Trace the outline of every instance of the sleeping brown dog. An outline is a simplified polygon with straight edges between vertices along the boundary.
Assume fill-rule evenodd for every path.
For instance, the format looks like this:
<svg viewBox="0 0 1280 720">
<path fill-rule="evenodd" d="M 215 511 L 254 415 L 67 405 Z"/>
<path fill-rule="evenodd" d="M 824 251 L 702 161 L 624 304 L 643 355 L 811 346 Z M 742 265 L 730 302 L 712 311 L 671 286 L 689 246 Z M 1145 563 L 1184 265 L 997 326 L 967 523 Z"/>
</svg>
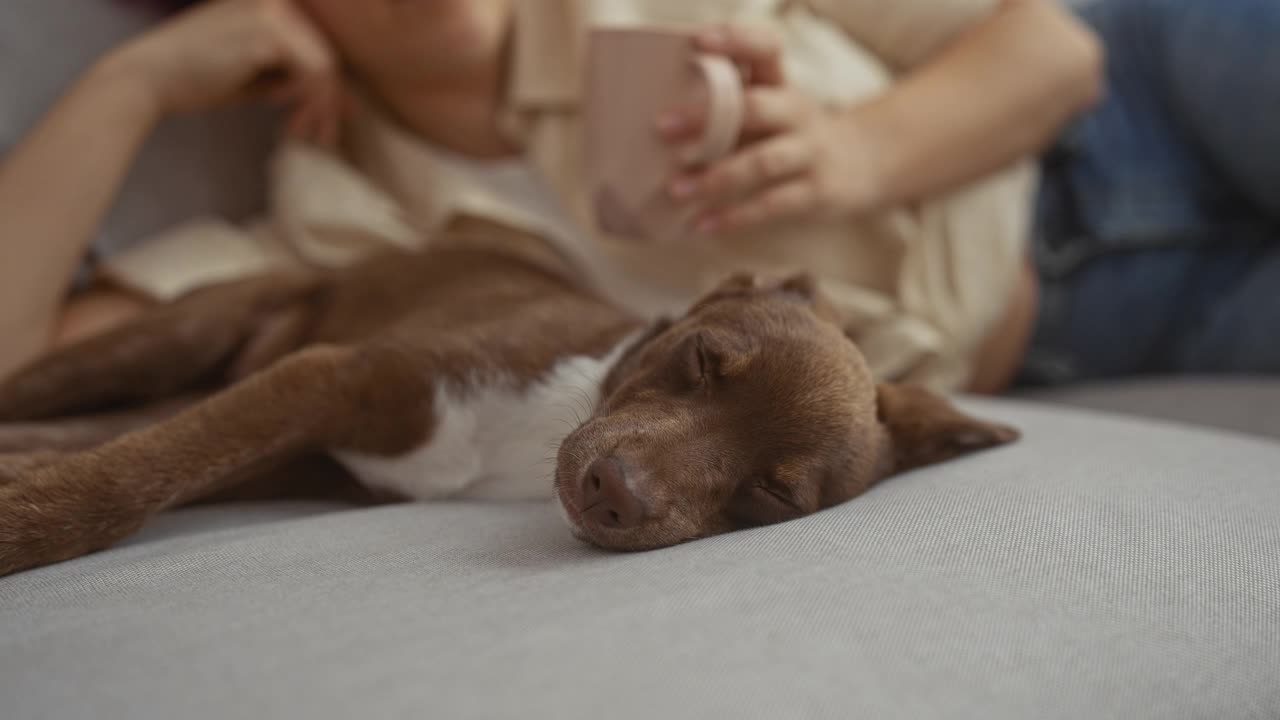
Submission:
<svg viewBox="0 0 1280 720">
<path fill-rule="evenodd" d="M 442 236 L 425 253 L 380 255 L 342 272 L 279 275 L 205 288 L 117 329 L 52 354 L 0 383 L 0 460 L 0 575 L 55 562 L 111 546 L 165 508 L 197 501 L 356 489 L 382 499 L 523 499 L 555 496 L 576 535 L 605 549 L 632 550 L 656 548 L 743 528 L 785 521 L 846 501 L 888 475 L 1014 440 L 1015 430 L 963 416 L 944 400 L 920 388 L 875 384 L 855 344 L 844 335 L 804 276 L 770 283 L 735 275 L 681 317 L 648 326 L 573 283 L 564 263 L 534 239 L 508 232 Z"/>
</svg>

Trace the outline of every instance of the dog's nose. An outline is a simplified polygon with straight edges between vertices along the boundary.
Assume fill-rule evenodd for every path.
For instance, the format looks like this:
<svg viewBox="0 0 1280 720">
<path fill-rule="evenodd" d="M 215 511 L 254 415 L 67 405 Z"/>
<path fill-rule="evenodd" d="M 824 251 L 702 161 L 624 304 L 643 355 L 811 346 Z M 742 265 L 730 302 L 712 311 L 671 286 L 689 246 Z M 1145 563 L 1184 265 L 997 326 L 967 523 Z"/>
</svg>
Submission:
<svg viewBox="0 0 1280 720">
<path fill-rule="evenodd" d="M 588 469 L 583 479 L 582 492 L 584 517 L 601 526 L 616 529 L 625 529 L 638 526 L 644 520 L 645 508 L 642 502 L 627 484 L 624 470 L 619 462 L 612 458 L 604 458 L 594 462 Z"/>
</svg>

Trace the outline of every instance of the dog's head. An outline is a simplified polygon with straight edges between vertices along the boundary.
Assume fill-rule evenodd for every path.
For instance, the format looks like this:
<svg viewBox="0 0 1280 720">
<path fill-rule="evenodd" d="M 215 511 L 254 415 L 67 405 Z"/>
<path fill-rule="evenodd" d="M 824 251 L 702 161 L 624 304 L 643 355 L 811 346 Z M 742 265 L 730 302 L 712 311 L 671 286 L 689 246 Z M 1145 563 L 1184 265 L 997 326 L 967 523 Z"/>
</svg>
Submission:
<svg viewBox="0 0 1280 720">
<path fill-rule="evenodd" d="M 858 348 L 842 333 L 806 276 L 766 284 L 739 274 L 693 306 L 681 320 L 658 322 L 623 354 L 602 385 L 602 398 L 593 416 L 565 438 L 559 450 L 555 484 L 560 502 L 577 536 L 607 549 L 648 550 L 738 529 L 795 519 L 850 499 L 888 475 L 1014 440 L 1016 430 L 964 416 L 943 399 L 920 388 L 875 383 Z"/>
</svg>

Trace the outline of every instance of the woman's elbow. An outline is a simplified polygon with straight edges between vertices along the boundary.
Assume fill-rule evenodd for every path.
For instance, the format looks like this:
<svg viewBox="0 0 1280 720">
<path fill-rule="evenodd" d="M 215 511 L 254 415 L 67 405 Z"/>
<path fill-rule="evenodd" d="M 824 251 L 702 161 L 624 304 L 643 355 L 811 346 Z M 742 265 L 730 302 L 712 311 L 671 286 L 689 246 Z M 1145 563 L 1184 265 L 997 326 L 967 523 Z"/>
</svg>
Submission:
<svg viewBox="0 0 1280 720">
<path fill-rule="evenodd" d="M 1075 111 L 1079 112 L 1095 106 L 1103 99 L 1105 92 L 1105 48 L 1096 34 L 1090 29 L 1077 23 L 1073 33 L 1070 66 L 1071 97 L 1076 101 Z"/>
<path fill-rule="evenodd" d="M 1054 14 L 1053 22 L 1057 42 L 1053 44 L 1058 61 L 1058 80 L 1054 89 L 1057 96 L 1064 105 L 1067 113 L 1073 115 L 1093 107 L 1102 100 L 1105 90 L 1105 49 L 1097 35 L 1088 27 L 1055 3 L 1046 0 L 1045 5 L 1053 5 L 1047 10 Z"/>
</svg>

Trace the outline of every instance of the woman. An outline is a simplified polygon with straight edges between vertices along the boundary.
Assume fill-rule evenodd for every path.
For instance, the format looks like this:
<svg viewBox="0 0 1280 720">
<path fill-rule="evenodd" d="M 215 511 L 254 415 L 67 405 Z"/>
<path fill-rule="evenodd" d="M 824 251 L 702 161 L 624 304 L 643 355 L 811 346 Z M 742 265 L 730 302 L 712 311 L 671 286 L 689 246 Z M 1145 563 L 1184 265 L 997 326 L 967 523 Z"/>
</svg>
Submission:
<svg viewBox="0 0 1280 720">
<path fill-rule="evenodd" d="M 1084 13 L 1112 51 L 1113 98 L 1070 130 L 1050 154 L 1038 193 L 1016 162 L 1049 147 L 1066 121 L 1099 97 L 1099 48 L 1094 35 L 1048 0 L 902 0 L 890 6 L 866 0 L 742 3 L 440 1 L 210 0 L 112 53 L 95 65 L 0 168 L 1 242 L 17 250 L 19 261 L 0 269 L 0 331 L 13 341 L 0 353 L 0 374 L 49 347 L 117 323 L 146 303 L 207 281 L 288 261 L 343 264 L 368 249 L 368 237 L 401 244 L 460 217 L 480 216 L 551 235 L 601 290 L 645 313 L 677 307 L 725 272 L 742 267 L 817 271 L 878 373 L 950 388 L 999 391 L 1017 375 L 1054 381 L 1152 369 L 1275 369 L 1275 341 L 1240 344 L 1238 329 L 1254 317 L 1218 310 L 1241 302 L 1260 310 L 1254 261 L 1275 254 L 1236 226 L 1264 226 L 1277 186 L 1245 158 L 1239 169 L 1211 153 L 1242 154 L 1198 139 L 1211 131 L 1169 121 L 1170 110 L 1193 111 L 1200 97 L 1188 87 L 1184 107 L 1170 107 L 1162 74 L 1178 56 L 1144 57 L 1133 40 L 1154 22 L 1163 46 L 1191 45 L 1221 65 L 1260 44 L 1239 41 L 1279 15 L 1262 0 L 1234 0 L 1240 12 L 1182 22 L 1196 4 L 1107 0 Z M 751 79 L 748 132 L 735 155 L 670 183 L 673 199 L 697 204 L 700 239 L 679 248 L 638 246 L 594 233 L 576 164 L 580 129 L 574 79 L 584 61 L 580 39 L 588 10 L 632 19 L 710 23 L 697 42 L 746 66 Z M 63 304 L 64 287 L 136 150 L 158 119 L 264 93 L 292 103 L 291 134 L 318 145 L 341 142 L 341 154 L 372 183 L 362 184 L 344 167 L 296 146 L 278 162 L 271 232 L 252 237 L 187 232 L 108 264 L 108 284 Z M 1269 99 L 1246 72 L 1214 88 L 1228 102 Z M 698 119 L 674 111 L 654 120 L 674 145 L 697 130 Z M 1213 236 L 1229 216 L 1238 247 L 1183 245 Z M 1022 260 L 1034 203 L 1036 273 Z M 1239 196 L 1197 195 L 1225 179 L 1238 182 Z M 344 115 L 343 80 L 358 89 L 360 111 Z M 1218 24 L 1213 52 L 1205 51 L 1196 22 Z M 1253 124 L 1252 151 L 1280 141 Z M 1152 130 L 1127 139 L 1135 117 Z M 1046 284 L 1037 312 L 1037 273 Z M 1136 191 L 1160 202 L 1129 202 Z"/>
</svg>

